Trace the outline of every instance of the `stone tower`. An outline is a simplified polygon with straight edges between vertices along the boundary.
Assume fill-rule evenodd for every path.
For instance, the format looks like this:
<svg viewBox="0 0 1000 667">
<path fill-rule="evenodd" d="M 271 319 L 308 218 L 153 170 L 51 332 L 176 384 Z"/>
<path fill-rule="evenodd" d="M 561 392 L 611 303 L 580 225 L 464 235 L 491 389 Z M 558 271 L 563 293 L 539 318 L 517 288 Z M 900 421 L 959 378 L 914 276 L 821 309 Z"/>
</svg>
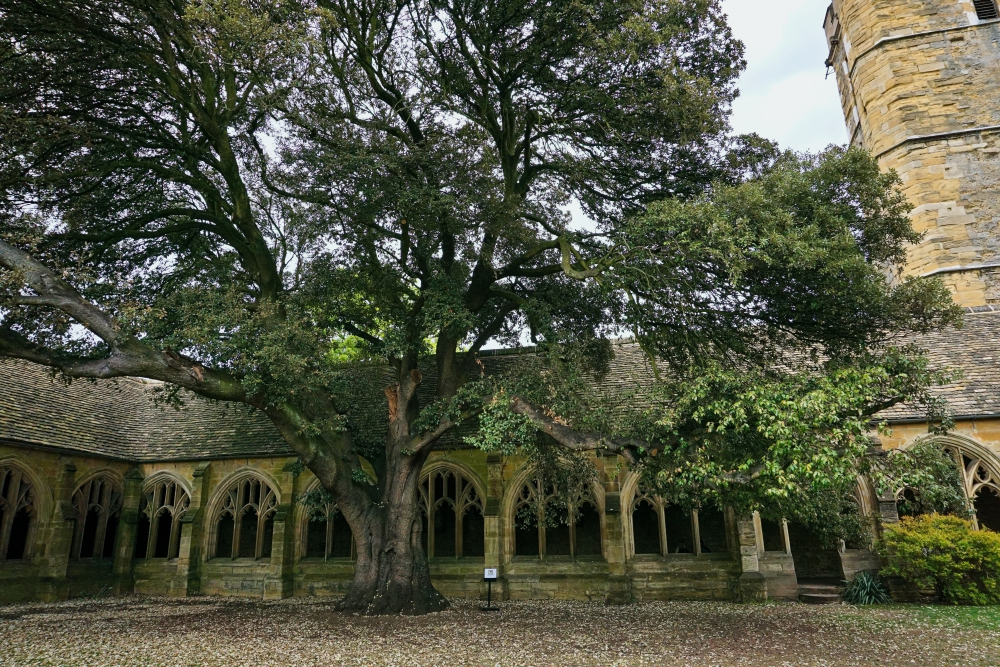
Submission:
<svg viewBox="0 0 1000 667">
<path fill-rule="evenodd" d="M 836 72 L 852 145 L 863 147 L 876 156 L 883 169 L 896 169 L 903 181 L 903 188 L 914 207 L 912 218 L 915 229 L 925 235 L 921 242 L 909 250 L 906 274 L 920 276 L 940 275 L 954 292 L 956 301 L 965 307 L 1000 303 L 1000 14 L 995 0 L 833 0 L 824 24 L 830 48 L 827 65 Z"/>
</svg>

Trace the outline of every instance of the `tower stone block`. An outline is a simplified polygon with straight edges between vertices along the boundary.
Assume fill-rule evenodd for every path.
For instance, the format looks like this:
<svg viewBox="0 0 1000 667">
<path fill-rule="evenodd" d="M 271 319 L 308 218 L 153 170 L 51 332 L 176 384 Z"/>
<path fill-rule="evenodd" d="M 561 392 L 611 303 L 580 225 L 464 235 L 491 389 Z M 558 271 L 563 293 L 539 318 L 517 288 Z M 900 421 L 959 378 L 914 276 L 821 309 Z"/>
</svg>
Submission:
<svg viewBox="0 0 1000 667">
<path fill-rule="evenodd" d="M 826 15 L 825 28 L 830 49 L 827 65 L 835 71 L 852 144 L 870 150 L 885 170 L 894 169 L 903 181 L 903 190 L 914 207 L 912 214 L 913 227 L 924 236 L 920 242 L 909 249 L 905 275 L 942 277 L 962 306 L 978 306 L 1000 303 L 1000 20 L 980 20 L 972 0 L 834 0 Z"/>
</svg>

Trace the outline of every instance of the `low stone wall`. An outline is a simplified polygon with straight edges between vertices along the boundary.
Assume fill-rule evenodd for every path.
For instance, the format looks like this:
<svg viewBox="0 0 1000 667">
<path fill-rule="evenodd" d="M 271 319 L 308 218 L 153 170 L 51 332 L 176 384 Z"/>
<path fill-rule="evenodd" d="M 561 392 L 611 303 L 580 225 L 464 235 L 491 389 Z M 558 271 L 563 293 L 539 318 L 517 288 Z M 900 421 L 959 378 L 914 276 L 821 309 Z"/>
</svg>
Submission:
<svg viewBox="0 0 1000 667">
<path fill-rule="evenodd" d="M 673 554 L 665 556 L 636 556 L 629 564 L 627 572 L 631 582 L 633 599 L 637 601 L 662 600 L 728 600 L 733 598 L 733 583 L 741 574 L 739 564 L 728 554 Z"/>
<path fill-rule="evenodd" d="M 332 559 L 328 560 L 314 559 L 303 559 L 297 564 L 294 570 L 294 582 L 293 595 L 301 596 L 339 597 L 346 593 L 354 573 L 354 565 L 352 561 L 345 559 Z"/>
<path fill-rule="evenodd" d="M 0 566 L 0 604 L 8 604 L 43 598 L 42 583 L 40 579 L 41 565 L 37 562 L 27 562 L 9 561 Z M 50 596 L 56 598 L 64 598 L 65 594 Z"/>
<path fill-rule="evenodd" d="M 119 579 L 113 571 L 113 562 L 107 558 L 100 560 L 82 560 L 69 563 L 66 574 L 67 596 L 73 598 L 111 593 L 118 590 Z"/>
<path fill-rule="evenodd" d="M 531 557 L 515 557 L 504 569 L 507 596 L 511 599 L 545 599 L 604 600 L 609 572 L 607 563 L 597 557 L 592 560 L 582 558 L 574 559 L 567 557 L 549 557 L 542 559 Z"/>
<path fill-rule="evenodd" d="M 184 582 L 178 581 L 178 559 L 157 558 L 145 560 L 134 560 L 132 565 L 133 583 L 133 591 L 140 594 L 157 595 L 165 595 L 178 594 L 185 589 Z"/>
<path fill-rule="evenodd" d="M 266 582 L 274 577 L 270 561 L 262 560 L 241 559 L 231 560 L 218 558 L 210 560 L 201 566 L 202 574 L 200 592 L 207 595 L 225 595 L 255 597 L 264 597 Z"/>
<path fill-rule="evenodd" d="M 882 566 L 881 560 L 876 553 L 868 549 L 845 549 L 841 554 L 841 560 L 843 567 L 845 579 L 849 581 L 853 580 L 858 573 L 864 571 L 878 571 Z"/>
<path fill-rule="evenodd" d="M 766 581 L 768 599 L 798 600 L 798 583 L 793 558 L 790 554 L 779 552 L 763 552 L 760 561 L 760 570 Z"/>
</svg>

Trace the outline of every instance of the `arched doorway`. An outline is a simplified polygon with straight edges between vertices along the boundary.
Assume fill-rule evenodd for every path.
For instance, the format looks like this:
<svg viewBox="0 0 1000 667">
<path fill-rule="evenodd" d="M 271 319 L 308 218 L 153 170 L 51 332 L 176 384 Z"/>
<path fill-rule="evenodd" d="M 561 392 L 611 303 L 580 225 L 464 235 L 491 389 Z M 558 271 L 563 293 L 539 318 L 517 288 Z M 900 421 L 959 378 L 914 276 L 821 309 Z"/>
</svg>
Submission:
<svg viewBox="0 0 1000 667">
<path fill-rule="evenodd" d="M 831 544 L 823 539 L 813 530 L 800 524 L 790 522 L 787 524 L 789 545 L 795 569 L 795 573 L 799 584 L 826 584 L 839 585 L 844 578 L 844 572 L 839 550 L 836 543 Z"/>
</svg>

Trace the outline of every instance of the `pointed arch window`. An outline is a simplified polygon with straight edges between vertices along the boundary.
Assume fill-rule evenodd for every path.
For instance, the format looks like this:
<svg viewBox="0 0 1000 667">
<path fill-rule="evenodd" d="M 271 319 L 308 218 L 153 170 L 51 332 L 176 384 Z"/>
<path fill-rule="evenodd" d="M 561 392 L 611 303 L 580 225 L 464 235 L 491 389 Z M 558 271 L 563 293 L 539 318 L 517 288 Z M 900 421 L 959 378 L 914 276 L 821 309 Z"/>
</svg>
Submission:
<svg viewBox="0 0 1000 667">
<path fill-rule="evenodd" d="M 134 554 L 134 558 L 178 558 L 181 533 L 181 522 L 190 505 L 190 496 L 180 483 L 169 478 L 155 481 L 146 488 L 141 498 Z"/>
<path fill-rule="evenodd" d="M 274 519 L 278 506 L 277 495 L 267 483 L 253 476 L 234 482 L 226 490 L 221 507 L 215 519 L 215 546 L 213 556 L 219 558 L 247 558 L 254 559 L 271 558 Z"/>
<path fill-rule="evenodd" d="M 998 475 L 994 465 L 978 455 L 970 449 L 950 444 L 945 448 L 956 461 L 962 480 L 965 493 L 976 513 L 976 518 L 980 527 L 1000 532 L 1000 475 Z"/>
<path fill-rule="evenodd" d="M 668 503 L 659 496 L 639 489 L 631 505 L 632 555 L 645 555 L 726 553 L 728 549 L 725 519 L 723 513 L 715 507 L 706 506 L 698 510 L 689 510 Z"/>
<path fill-rule="evenodd" d="M 425 552 L 429 558 L 439 558 L 484 557 L 485 525 L 483 501 L 475 485 L 459 471 L 451 468 L 439 468 L 424 476 L 419 488 L 419 500 L 422 513 L 423 531 L 422 536 Z"/>
<path fill-rule="evenodd" d="M 23 471 L 16 467 L 4 464 L 0 469 L 0 563 L 10 560 L 30 560 L 37 516 L 34 487 Z"/>
<path fill-rule="evenodd" d="M 96 559 L 113 558 L 123 498 L 121 486 L 110 475 L 99 475 L 82 484 L 74 494 L 72 503 L 76 513 L 76 522 L 70 556 L 75 559 L 95 558 Z"/>
<path fill-rule="evenodd" d="M 315 496 L 315 502 L 310 501 L 307 506 L 307 523 L 305 532 L 304 557 L 310 559 L 355 559 L 356 549 L 351 528 L 334 501 L 332 496 L 324 492 L 318 485 L 306 496 Z"/>
<path fill-rule="evenodd" d="M 554 556 L 599 556 L 603 555 L 601 524 L 597 503 L 589 487 L 582 489 L 567 502 L 559 497 L 554 488 L 535 478 L 525 483 L 519 490 L 514 510 L 514 555 L 519 556 L 535 556 L 544 558 Z"/>
</svg>

